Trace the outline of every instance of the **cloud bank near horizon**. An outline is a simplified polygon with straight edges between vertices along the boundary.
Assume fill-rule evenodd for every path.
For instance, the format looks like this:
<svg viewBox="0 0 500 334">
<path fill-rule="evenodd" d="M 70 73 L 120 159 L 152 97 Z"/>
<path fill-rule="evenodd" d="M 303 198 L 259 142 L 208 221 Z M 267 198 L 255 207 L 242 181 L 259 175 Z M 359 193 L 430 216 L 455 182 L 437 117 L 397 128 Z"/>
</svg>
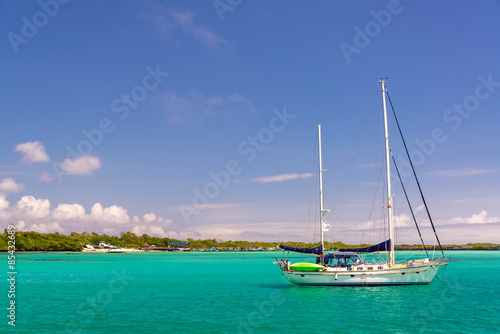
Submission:
<svg viewBox="0 0 500 334">
<path fill-rule="evenodd" d="M 175 227 L 172 220 L 159 216 L 152 212 L 147 213 L 141 216 L 136 215 L 130 216 L 127 209 L 118 205 L 103 206 L 99 201 L 94 204 L 88 213 L 80 203 L 62 203 L 51 209 L 51 202 L 47 199 L 37 198 L 29 195 L 23 196 L 15 203 L 10 203 L 6 198 L 6 194 L 0 194 L 0 220 L 7 224 L 14 224 L 19 230 L 46 233 L 58 232 L 63 233 L 91 231 L 117 235 L 122 231 L 128 230 L 140 235 L 147 233 L 161 237 L 178 237 L 183 235 L 171 229 Z"/>
<path fill-rule="evenodd" d="M 88 212 L 81 203 L 62 203 L 53 208 L 49 200 L 27 195 L 22 197 L 15 203 L 10 203 L 4 194 L 0 194 L 0 220 L 12 223 L 20 230 L 47 233 L 57 232 L 65 234 L 72 232 L 95 232 L 116 235 L 123 231 L 130 231 L 138 235 L 146 234 L 154 236 L 184 239 L 188 238 L 279 242 L 292 241 L 317 242 L 316 223 L 310 223 L 307 227 L 303 222 L 285 221 L 247 222 L 237 222 L 206 224 L 189 226 L 185 225 L 177 226 L 172 219 L 167 219 L 151 211 L 142 215 L 130 215 L 127 209 L 118 205 L 103 206 L 100 202 L 94 203 Z M 478 242 L 499 243 L 498 237 L 500 233 L 500 217 L 490 216 L 485 209 L 480 212 L 466 217 L 458 217 L 436 222 L 436 227 L 442 243 L 447 244 Z M 379 236 L 380 222 L 366 222 L 362 224 L 346 221 L 333 223 L 333 234 L 327 234 L 327 239 L 332 242 L 341 241 L 348 244 L 375 243 L 376 240 L 364 241 L 359 238 L 365 229 L 371 229 Z M 397 243 L 419 243 L 413 224 L 406 214 L 395 216 L 399 231 L 404 232 L 406 240 L 396 240 Z M 420 223 L 426 244 L 433 239 L 432 229 L 424 223 Z M 220 210 L 237 210 L 242 206 L 221 206 Z"/>
</svg>

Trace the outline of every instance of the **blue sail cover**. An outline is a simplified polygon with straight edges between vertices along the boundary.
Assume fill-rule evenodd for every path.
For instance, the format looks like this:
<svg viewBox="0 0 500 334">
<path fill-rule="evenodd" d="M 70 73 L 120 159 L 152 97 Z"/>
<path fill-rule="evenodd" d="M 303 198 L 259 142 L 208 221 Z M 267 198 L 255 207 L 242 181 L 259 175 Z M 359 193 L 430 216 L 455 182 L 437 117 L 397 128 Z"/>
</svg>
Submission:
<svg viewBox="0 0 500 334">
<path fill-rule="evenodd" d="M 279 247 L 284 250 L 292 251 L 302 253 L 308 254 L 312 254 L 321 255 L 322 251 L 323 251 L 322 246 L 323 245 L 320 245 L 314 248 L 298 248 L 289 246 L 281 245 Z"/>
<path fill-rule="evenodd" d="M 347 249 L 340 249 L 337 251 L 342 252 L 348 252 L 365 253 L 369 253 L 386 251 L 390 251 L 391 245 L 391 241 L 390 239 L 378 244 L 368 247 L 363 248 Z"/>
</svg>

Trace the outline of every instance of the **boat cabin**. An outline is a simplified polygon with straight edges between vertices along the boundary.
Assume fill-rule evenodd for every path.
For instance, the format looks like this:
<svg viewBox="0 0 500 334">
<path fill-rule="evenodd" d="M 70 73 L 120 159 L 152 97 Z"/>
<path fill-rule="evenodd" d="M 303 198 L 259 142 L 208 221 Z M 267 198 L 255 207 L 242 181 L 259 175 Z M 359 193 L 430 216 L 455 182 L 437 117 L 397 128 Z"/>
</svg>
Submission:
<svg viewBox="0 0 500 334">
<path fill-rule="evenodd" d="M 336 252 L 334 253 L 329 253 L 324 256 L 324 261 L 328 271 L 328 269 L 338 271 L 362 271 L 381 270 L 388 269 L 387 263 L 375 263 L 375 261 L 369 265 L 359 257 L 357 253 L 351 252 Z"/>
<path fill-rule="evenodd" d="M 361 264 L 362 262 L 359 257 L 357 253 L 349 252 L 337 252 L 333 253 L 329 253 L 324 256 L 324 264 L 330 267 L 342 268 L 346 268 L 354 264 Z M 318 260 L 319 262 L 319 257 Z"/>
</svg>

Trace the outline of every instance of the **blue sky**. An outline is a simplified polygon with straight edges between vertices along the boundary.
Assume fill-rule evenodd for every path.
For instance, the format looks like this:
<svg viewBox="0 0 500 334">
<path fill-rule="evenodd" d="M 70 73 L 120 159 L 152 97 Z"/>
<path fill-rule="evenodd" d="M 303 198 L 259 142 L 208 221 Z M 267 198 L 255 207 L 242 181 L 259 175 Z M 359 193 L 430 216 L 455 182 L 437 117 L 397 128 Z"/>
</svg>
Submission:
<svg viewBox="0 0 500 334">
<path fill-rule="evenodd" d="M 380 241 L 382 221 L 380 181 L 381 151 L 379 77 L 385 78 L 442 243 L 497 242 L 500 229 L 500 181 L 499 140 L 500 70 L 499 1 L 438 1 L 289 2 L 285 1 L 91 1 L 43 0 L 37 1 L 0 1 L 2 67 L 0 85 L 0 218 L 4 225 L 15 223 L 20 229 L 62 233 L 92 231 L 114 235 L 127 230 L 165 237 L 279 241 L 296 240 L 317 241 L 316 123 L 322 123 L 326 206 L 333 211 L 327 218 L 334 227 L 329 239 L 352 243 Z M 397 243 L 417 241 L 399 186 L 395 185 Z M 404 170 L 401 145 L 396 142 L 397 130 L 391 121 L 391 147 Z M 414 187 L 408 187 L 423 226 L 428 224 Z M 428 227 L 423 228 L 427 243 L 433 243 Z M 361 146 L 356 145 L 363 132 Z"/>
</svg>

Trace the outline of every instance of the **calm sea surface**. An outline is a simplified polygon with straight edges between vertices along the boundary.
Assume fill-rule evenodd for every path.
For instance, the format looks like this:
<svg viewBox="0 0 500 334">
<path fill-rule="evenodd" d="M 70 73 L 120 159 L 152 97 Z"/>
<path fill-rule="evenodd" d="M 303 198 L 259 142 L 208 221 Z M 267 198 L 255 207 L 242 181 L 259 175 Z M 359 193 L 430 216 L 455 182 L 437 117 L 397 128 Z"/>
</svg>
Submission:
<svg viewBox="0 0 500 334">
<path fill-rule="evenodd" d="M 436 280 L 427 286 L 365 287 L 302 287 L 288 283 L 277 266 L 271 264 L 275 257 L 283 257 L 281 252 L 144 253 L 126 254 L 44 253 L 17 253 L 16 298 L 16 328 L 8 326 L 9 285 L 7 281 L 7 253 L 0 254 L 4 279 L 1 284 L 2 318 L 0 333 L 181 333 L 185 334 L 196 333 L 498 333 L 500 326 L 500 251 L 454 251 L 447 254 L 452 257 L 447 269 L 441 276 L 448 284 Z"/>
</svg>

